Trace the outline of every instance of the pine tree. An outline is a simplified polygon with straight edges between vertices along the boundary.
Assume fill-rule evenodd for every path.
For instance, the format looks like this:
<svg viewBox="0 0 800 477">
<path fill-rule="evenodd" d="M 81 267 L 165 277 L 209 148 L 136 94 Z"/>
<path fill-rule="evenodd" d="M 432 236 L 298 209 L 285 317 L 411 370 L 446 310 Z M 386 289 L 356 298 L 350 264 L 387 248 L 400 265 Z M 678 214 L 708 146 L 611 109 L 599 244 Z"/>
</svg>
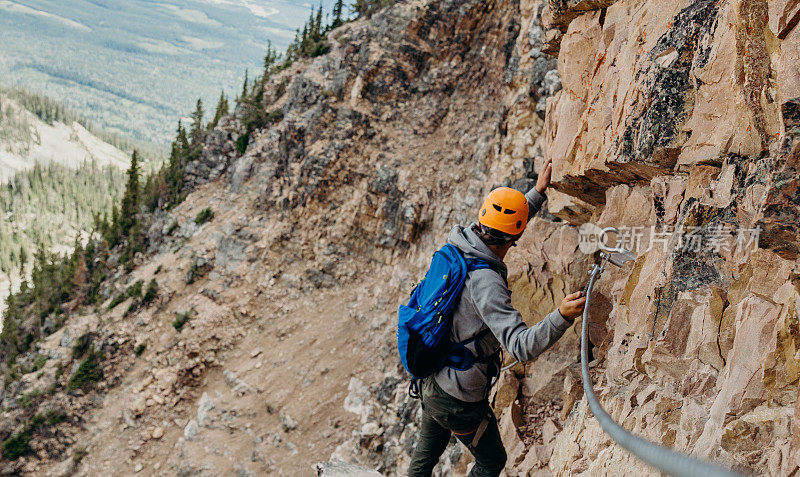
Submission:
<svg viewBox="0 0 800 477">
<path fill-rule="evenodd" d="M 49 254 L 46 247 L 42 242 L 38 242 L 36 251 L 34 255 L 34 264 L 32 272 L 31 279 L 34 291 L 34 299 L 38 300 L 43 297 L 45 288 L 49 288 L 52 278 L 52 274 L 49 268 Z"/>
<path fill-rule="evenodd" d="M 272 47 L 271 41 L 268 41 L 267 50 L 264 60 L 264 73 L 262 79 L 262 84 L 268 80 L 278 67 L 278 63 L 280 56 L 277 51 L 277 50 Z"/>
<path fill-rule="evenodd" d="M 326 35 L 328 27 L 323 28 L 323 6 L 320 4 L 318 9 L 312 8 L 311 12 L 307 21 L 303 27 L 302 34 L 298 30 L 298 35 L 287 51 L 287 58 L 294 59 L 304 57 L 315 57 L 325 53 L 330 49 L 326 42 Z"/>
<path fill-rule="evenodd" d="M 356 14 L 359 18 L 368 14 L 370 7 L 370 0 L 357 0 L 352 4 L 352 9 Z"/>
<path fill-rule="evenodd" d="M 140 210 L 140 195 L 141 191 L 140 187 L 139 178 L 138 153 L 134 151 L 131 161 L 131 166 L 128 171 L 128 180 L 122 200 L 120 212 L 120 232 L 121 236 L 124 240 L 124 246 L 121 256 L 121 261 L 129 272 L 132 267 L 133 263 L 133 258 L 137 252 L 141 251 L 143 240 L 139 214 Z"/>
<path fill-rule="evenodd" d="M 119 218 L 120 232 L 123 238 L 127 238 L 132 228 L 137 224 L 138 218 L 138 210 L 140 189 L 139 180 L 138 152 L 134 151 L 132 155 L 130 168 L 127 173 L 128 179 L 122 200 Z"/>
<path fill-rule="evenodd" d="M 115 204 L 112 208 L 112 212 L 110 222 L 106 225 L 107 235 L 107 240 L 112 247 L 117 245 L 119 242 L 121 237 L 120 228 L 120 212 L 119 207 Z"/>
<path fill-rule="evenodd" d="M 264 67 L 265 73 L 269 73 L 276 63 L 280 56 L 275 48 L 272 46 L 271 41 L 268 41 L 267 47 L 267 51 L 265 55 L 264 62 Z"/>
<path fill-rule="evenodd" d="M 239 101 L 246 101 L 248 94 L 248 85 L 249 81 L 248 76 L 248 70 L 246 69 L 242 92 L 239 98 Z"/>
<path fill-rule="evenodd" d="M 192 115 L 193 122 L 190 134 L 191 144 L 194 147 L 199 146 L 202 142 L 204 136 L 203 121 L 204 112 L 202 100 L 198 99 L 196 104 L 196 108 Z"/>
<path fill-rule="evenodd" d="M 299 58 L 302 39 L 299 27 L 296 30 L 295 38 L 294 39 L 287 49 L 286 57 L 286 62 L 289 64 Z"/>
<path fill-rule="evenodd" d="M 177 139 L 178 145 L 182 154 L 187 154 L 189 150 L 189 143 L 186 130 L 182 125 L 181 119 L 179 121 L 177 135 Z"/>
<path fill-rule="evenodd" d="M 344 24 L 343 18 L 342 18 L 344 2 L 343 0 L 337 0 L 333 8 L 332 15 L 333 19 L 329 27 L 330 31 Z"/>
<path fill-rule="evenodd" d="M 24 270 L 24 268 L 26 264 L 28 259 L 28 255 L 27 250 L 24 245 L 20 246 L 19 254 L 20 270 Z M 21 273 L 22 276 L 25 273 Z"/>
<path fill-rule="evenodd" d="M 317 11 L 313 26 L 313 39 L 315 43 L 322 40 L 322 29 L 323 7 L 321 2 Z"/>
<path fill-rule="evenodd" d="M 253 101 L 253 97 L 256 95 L 259 90 L 262 85 L 263 87 L 263 77 L 261 78 L 255 77 L 252 83 L 252 87 L 248 96 L 248 97 L 251 102 Z"/>
<path fill-rule="evenodd" d="M 89 272 L 85 262 L 85 256 L 80 233 L 75 239 L 73 248 L 73 252 L 70 258 L 70 264 L 71 274 L 67 276 L 68 280 L 64 280 L 65 290 L 70 295 L 76 289 L 80 295 L 78 298 L 79 305 L 83 303 L 85 295 L 84 291 L 89 279 Z"/>
<path fill-rule="evenodd" d="M 224 116 L 229 114 L 229 106 L 227 98 L 226 99 L 225 95 L 223 90 L 217 105 L 215 114 L 213 120 L 209 123 L 208 128 L 210 130 L 217 126 L 220 119 Z"/>
<path fill-rule="evenodd" d="M 308 48 L 309 40 L 309 23 L 306 23 L 301 34 L 301 38 L 300 49 L 301 56 L 305 56 L 306 52 Z"/>
<path fill-rule="evenodd" d="M 169 190 L 167 201 L 169 204 L 173 204 L 173 199 L 178 195 L 182 186 L 182 176 L 181 172 L 182 168 L 180 150 L 176 139 L 172 144 L 169 160 L 165 172 L 166 180 Z"/>
<path fill-rule="evenodd" d="M 79 304 L 83 303 L 85 298 L 85 294 L 83 291 L 88 283 L 90 276 L 88 268 L 87 269 L 84 253 L 76 253 L 76 254 L 74 271 L 71 284 L 73 289 L 81 290 L 81 293 L 78 299 Z"/>
<path fill-rule="evenodd" d="M 176 139 L 172 143 L 170 156 L 165 174 L 166 187 L 168 191 L 166 202 L 168 206 L 176 205 L 180 200 L 183 184 L 184 169 L 190 150 L 185 129 L 182 125 L 182 123 L 179 119 L 176 135 Z"/>
</svg>

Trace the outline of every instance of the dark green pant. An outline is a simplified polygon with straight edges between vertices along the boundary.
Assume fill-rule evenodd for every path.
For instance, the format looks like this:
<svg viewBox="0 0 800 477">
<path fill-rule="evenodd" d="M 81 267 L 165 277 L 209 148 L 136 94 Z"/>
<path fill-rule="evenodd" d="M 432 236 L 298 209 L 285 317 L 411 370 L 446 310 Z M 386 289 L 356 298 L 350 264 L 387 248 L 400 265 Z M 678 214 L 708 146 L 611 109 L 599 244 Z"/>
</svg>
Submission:
<svg viewBox="0 0 800 477">
<path fill-rule="evenodd" d="M 475 464 L 469 475 L 473 477 L 497 477 L 505 466 L 507 456 L 500 435 L 497 422 L 487 400 L 472 403 L 459 400 L 444 392 L 435 382 L 432 376 L 421 382 L 423 411 L 418 441 L 409 468 L 409 477 L 429 477 L 449 442 L 452 433 L 466 446 L 470 446 L 481 423 L 485 418 L 489 418 L 489 422 L 475 448 L 470 450 L 475 458 Z"/>
</svg>

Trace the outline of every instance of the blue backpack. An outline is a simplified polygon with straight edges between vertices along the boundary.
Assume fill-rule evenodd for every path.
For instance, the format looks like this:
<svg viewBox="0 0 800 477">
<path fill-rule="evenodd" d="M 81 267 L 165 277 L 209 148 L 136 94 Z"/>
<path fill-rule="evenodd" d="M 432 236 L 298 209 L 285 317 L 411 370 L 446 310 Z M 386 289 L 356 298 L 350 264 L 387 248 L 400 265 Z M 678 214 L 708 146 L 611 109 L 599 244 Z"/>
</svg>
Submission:
<svg viewBox="0 0 800 477">
<path fill-rule="evenodd" d="M 469 271 L 491 268 L 486 261 L 478 259 L 465 259 L 455 246 L 447 244 L 435 253 L 425 277 L 412 291 L 408 305 L 400 305 L 398 312 L 397 345 L 401 360 L 405 368 L 412 376 L 411 395 L 418 394 L 417 381 L 434 373 L 446 366 L 461 370 L 466 370 L 479 360 L 466 346 L 477 338 L 477 336 L 461 342 L 452 342 L 449 337 L 453 313 Z"/>
</svg>

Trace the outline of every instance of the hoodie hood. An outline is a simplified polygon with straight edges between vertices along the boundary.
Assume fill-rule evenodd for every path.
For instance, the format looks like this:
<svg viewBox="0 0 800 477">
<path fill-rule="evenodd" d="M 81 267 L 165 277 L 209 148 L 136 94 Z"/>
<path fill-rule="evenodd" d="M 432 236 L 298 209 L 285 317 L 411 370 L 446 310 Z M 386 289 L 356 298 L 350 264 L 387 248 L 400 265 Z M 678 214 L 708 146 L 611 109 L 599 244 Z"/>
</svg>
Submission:
<svg viewBox="0 0 800 477">
<path fill-rule="evenodd" d="M 451 231 L 448 238 L 448 243 L 453 245 L 459 249 L 466 258 L 478 258 L 488 262 L 491 268 L 499 272 L 505 281 L 507 278 L 507 268 L 504 262 L 493 252 L 488 247 L 479 237 L 473 228 L 474 223 L 466 227 L 459 225 L 455 226 Z"/>
</svg>

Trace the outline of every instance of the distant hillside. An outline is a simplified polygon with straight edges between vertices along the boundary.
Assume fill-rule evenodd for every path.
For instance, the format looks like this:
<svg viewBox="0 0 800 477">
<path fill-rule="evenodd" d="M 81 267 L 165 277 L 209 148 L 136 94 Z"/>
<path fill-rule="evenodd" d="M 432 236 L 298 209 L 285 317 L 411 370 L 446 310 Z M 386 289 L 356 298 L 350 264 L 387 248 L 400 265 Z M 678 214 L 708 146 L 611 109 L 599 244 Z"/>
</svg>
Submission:
<svg viewBox="0 0 800 477">
<path fill-rule="evenodd" d="M 0 311 L 5 308 L 3 303 L 11 288 L 19 285 L 22 268 L 29 274 L 33 256 L 39 248 L 56 253 L 71 251 L 77 237 L 86 235 L 94 223 L 94 213 L 108 213 L 121 195 L 124 173 L 114 165 L 99 166 L 97 162 L 86 162 L 73 169 L 57 163 L 46 166 L 35 165 L 33 169 L 19 172 L 0 190 L 0 262 Z"/>
<path fill-rule="evenodd" d="M 127 167 L 129 159 L 126 153 L 97 137 L 78 121 L 78 116 L 43 98 L 38 98 L 40 102 L 35 105 L 32 97 L 13 92 L 0 91 L 0 183 L 7 182 L 18 171 L 31 169 L 36 164 L 44 165 L 55 164 L 76 168 L 85 162 L 95 162 L 98 166 L 111 165 L 122 168 Z"/>
<path fill-rule="evenodd" d="M 4 301 L 11 288 L 19 286 L 23 268 L 26 276 L 30 271 L 32 257 L 38 248 L 59 254 L 71 250 L 77 236 L 89 230 L 94 223 L 94 214 L 110 212 L 122 189 L 124 169 L 130 164 L 129 154 L 118 148 L 132 148 L 136 144 L 123 138 L 90 131 L 91 125 L 55 101 L 18 91 L 0 91 L 0 185 L 0 255 L 0 312 L 4 309 Z"/>
<path fill-rule="evenodd" d="M 268 40 L 282 51 L 294 37 L 296 28 L 308 18 L 311 6 L 320 3 L 301 0 L 250 1 L 246 0 L 106 0 L 101 2 L 84 0 L 0 0 L 0 86 L 16 85 L 54 97 L 111 131 L 126 134 L 142 140 L 166 143 L 173 133 L 174 121 L 200 97 L 209 101 L 218 97 L 220 90 L 237 91 L 247 68 L 253 71 L 260 67 Z M 334 1 L 326 0 L 322 4 L 328 12 Z"/>
</svg>

